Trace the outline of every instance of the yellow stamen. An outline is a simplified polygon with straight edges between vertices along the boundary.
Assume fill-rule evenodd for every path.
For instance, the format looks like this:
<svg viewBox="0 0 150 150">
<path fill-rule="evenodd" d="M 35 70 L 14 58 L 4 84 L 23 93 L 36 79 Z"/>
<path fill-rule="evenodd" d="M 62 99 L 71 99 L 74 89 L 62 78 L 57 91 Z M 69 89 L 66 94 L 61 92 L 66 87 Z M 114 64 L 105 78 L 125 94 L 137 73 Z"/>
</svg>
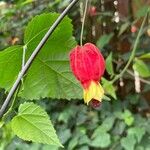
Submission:
<svg viewBox="0 0 150 150">
<path fill-rule="evenodd" d="M 102 87 L 99 82 L 97 82 L 91 81 L 91 82 L 88 88 L 86 89 L 84 89 L 84 102 L 88 105 L 89 102 L 93 99 L 95 99 L 101 102 L 102 100 L 103 94 L 104 96 L 104 91 Z"/>
</svg>

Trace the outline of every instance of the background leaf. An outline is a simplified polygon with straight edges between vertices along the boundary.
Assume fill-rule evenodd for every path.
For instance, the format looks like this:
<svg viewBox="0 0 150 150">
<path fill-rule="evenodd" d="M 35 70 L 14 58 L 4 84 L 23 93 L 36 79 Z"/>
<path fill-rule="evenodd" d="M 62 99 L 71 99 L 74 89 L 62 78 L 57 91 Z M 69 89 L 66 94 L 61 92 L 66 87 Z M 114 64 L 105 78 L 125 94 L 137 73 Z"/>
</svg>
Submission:
<svg viewBox="0 0 150 150">
<path fill-rule="evenodd" d="M 145 5 L 143 6 L 137 11 L 136 16 L 138 18 L 145 16 L 149 7 L 148 5 Z"/>
<path fill-rule="evenodd" d="M 143 137 L 145 133 L 145 129 L 144 128 L 134 127 L 135 128 L 131 128 L 128 130 L 128 134 L 133 135 L 134 135 L 137 140 L 138 143 L 140 143 L 140 142 Z"/>
<path fill-rule="evenodd" d="M 106 34 L 101 36 L 99 40 L 97 42 L 97 46 L 101 49 L 106 45 L 107 45 L 113 36 L 115 34 L 111 33 L 110 34 Z"/>
<path fill-rule="evenodd" d="M 114 71 L 112 61 L 112 51 L 106 59 L 106 68 L 107 72 L 111 75 L 114 75 Z"/>
<path fill-rule="evenodd" d="M 119 36 L 125 32 L 130 25 L 130 23 L 129 22 L 125 22 L 125 23 L 121 25 L 118 36 Z"/>
<path fill-rule="evenodd" d="M 134 62 L 133 68 L 138 72 L 141 77 L 150 77 L 150 70 L 148 66 L 141 60 L 137 59 L 135 59 L 135 64 Z"/>
<path fill-rule="evenodd" d="M 58 139 L 58 138 L 51 122 L 46 112 L 39 106 L 33 103 L 25 103 L 20 105 L 18 115 L 13 118 L 11 123 L 12 129 L 16 135 L 25 140 L 40 143 L 48 144 L 53 145 L 57 145 L 62 146 Z"/>
<path fill-rule="evenodd" d="M 115 117 L 110 115 L 111 116 L 107 116 L 106 120 L 105 118 L 101 126 L 107 131 L 109 131 L 113 126 L 115 119 Z"/>
<path fill-rule="evenodd" d="M 136 142 L 136 141 L 133 135 L 129 135 L 126 137 L 121 139 L 121 143 L 122 147 L 124 147 L 125 150 L 134 150 L 134 149 Z"/>
<path fill-rule="evenodd" d="M 138 58 L 145 59 L 150 59 L 150 53 L 147 53 L 142 55 Z"/>
<path fill-rule="evenodd" d="M 104 128 L 106 127 L 100 126 L 94 131 L 94 132 L 92 136 L 92 140 L 90 144 L 92 147 L 99 147 L 104 148 L 108 147 L 111 143 L 110 135 L 105 131 L 108 130 Z"/>
<path fill-rule="evenodd" d="M 107 94 L 108 94 L 114 98 L 115 100 L 116 98 L 115 87 L 110 83 L 112 82 L 110 82 L 104 78 L 102 78 L 102 82 L 104 90 L 106 93 Z"/>
<path fill-rule="evenodd" d="M 125 122 L 128 126 L 131 126 L 134 122 L 134 118 L 131 112 L 130 111 L 126 109 L 122 115 L 123 118 Z"/>
</svg>

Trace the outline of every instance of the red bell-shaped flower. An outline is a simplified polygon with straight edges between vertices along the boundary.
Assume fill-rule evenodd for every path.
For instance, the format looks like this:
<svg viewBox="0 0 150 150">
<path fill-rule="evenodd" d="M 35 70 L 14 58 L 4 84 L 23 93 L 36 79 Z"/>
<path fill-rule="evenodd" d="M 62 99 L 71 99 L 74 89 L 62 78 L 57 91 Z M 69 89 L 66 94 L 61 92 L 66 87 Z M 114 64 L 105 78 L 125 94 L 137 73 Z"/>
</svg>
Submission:
<svg viewBox="0 0 150 150">
<path fill-rule="evenodd" d="M 104 72 L 105 68 L 105 62 L 103 57 L 99 50 L 95 45 L 91 43 L 88 43 L 83 46 L 77 46 L 73 49 L 72 50 L 70 54 L 70 64 L 72 71 L 75 76 L 81 83 L 84 89 L 84 100 L 87 104 L 93 99 L 101 102 L 102 98 L 104 94 L 104 91 L 102 87 L 99 83 L 99 81 L 101 78 Z"/>
<path fill-rule="evenodd" d="M 97 13 L 96 7 L 95 6 L 91 6 L 89 9 L 89 15 L 92 17 L 96 15 Z"/>
</svg>

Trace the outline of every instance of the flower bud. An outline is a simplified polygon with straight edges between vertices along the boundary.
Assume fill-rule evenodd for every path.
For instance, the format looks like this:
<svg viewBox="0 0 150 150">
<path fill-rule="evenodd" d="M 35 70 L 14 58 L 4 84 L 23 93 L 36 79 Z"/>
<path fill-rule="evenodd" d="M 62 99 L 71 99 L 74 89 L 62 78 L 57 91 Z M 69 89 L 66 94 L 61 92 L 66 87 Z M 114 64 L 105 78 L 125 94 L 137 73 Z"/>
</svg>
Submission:
<svg viewBox="0 0 150 150">
<path fill-rule="evenodd" d="M 91 16 L 95 16 L 97 13 L 96 7 L 95 6 L 91 6 L 89 9 L 89 15 Z"/>
</svg>

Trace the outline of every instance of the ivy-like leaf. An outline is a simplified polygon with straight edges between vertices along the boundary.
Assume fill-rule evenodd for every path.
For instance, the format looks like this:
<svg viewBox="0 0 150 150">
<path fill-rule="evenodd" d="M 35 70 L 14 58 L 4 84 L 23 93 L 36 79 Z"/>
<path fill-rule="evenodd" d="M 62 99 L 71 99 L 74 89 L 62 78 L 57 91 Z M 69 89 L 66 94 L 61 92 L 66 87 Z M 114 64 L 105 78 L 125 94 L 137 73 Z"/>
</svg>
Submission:
<svg viewBox="0 0 150 150">
<path fill-rule="evenodd" d="M 129 110 L 125 110 L 123 114 L 122 115 L 123 118 L 126 125 L 127 124 L 129 126 L 131 126 L 134 122 L 134 118 L 132 114 Z"/>
<path fill-rule="evenodd" d="M 136 142 L 136 140 L 134 136 L 135 135 L 127 135 L 127 137 L 122 138 L 121 141 L 121 146 L 126 150 L 134 150 Z"/>
<path fill-rule="evenodd" d="M 25 104 L 21 104 L 19 108 L 19 112 L 18 115 L 13 118 L 11 122 L 12 129 L 16 135 L 24 140 L 31 141 L 39 143 L 54 145 L 62 146 L 56 134 L 52 124 L 46 112 L 39 106 L 33 103 L 23 103 Z"/>
<path fill-rule="evenodd" d="M 138 143 L 140 143 L 142 139 L 145 134 L 145 129 L 141 127 L 132 127 L 134 128 L 129 128 L 128 131 L 129 136 L 130 135 L 134 135 L 136 138 Z"/>
<path fill-rule="evenodd" d="M 108 129 L 104 128 L 106 127 L 100 126 L 96 129 L 95 128 L 94 134 L 93 132 L 92 139 L 90 145 L 93 147 L 99 147 L 104 148 L 108 147 L 111 143 L 111 140 L 110 135 L 105 131 Z"/>
</svg>

